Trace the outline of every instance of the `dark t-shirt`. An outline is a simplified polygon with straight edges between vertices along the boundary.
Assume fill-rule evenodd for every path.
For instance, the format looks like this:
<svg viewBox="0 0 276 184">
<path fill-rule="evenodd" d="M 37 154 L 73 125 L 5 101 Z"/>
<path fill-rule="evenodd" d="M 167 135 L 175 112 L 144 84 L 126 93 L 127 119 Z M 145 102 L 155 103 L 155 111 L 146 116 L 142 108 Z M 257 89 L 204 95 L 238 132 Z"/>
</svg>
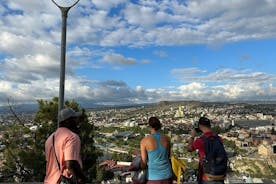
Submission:
<svg viewBox="0 0 276 184">
<path fill-rule="evenodd" d="M 203 175 L 203 168 L 202 164 L 203 162 L 203 158 L 205 154 L 205 142 L 200 138 L 196 138 L 192 144 L 193 151 L 194 150 L 198 150 L 199 155 L 199 159 L 198 176 L 197 175 L 198 179 L 198 180 L 202 180 L 205 181 L 206 179 Z M 208 138 L 212 136 L 215 136 L 216 134 L 212 132 L 205 132 L 207 133 L 203 133 L 202 135 Z"/>
</svg>

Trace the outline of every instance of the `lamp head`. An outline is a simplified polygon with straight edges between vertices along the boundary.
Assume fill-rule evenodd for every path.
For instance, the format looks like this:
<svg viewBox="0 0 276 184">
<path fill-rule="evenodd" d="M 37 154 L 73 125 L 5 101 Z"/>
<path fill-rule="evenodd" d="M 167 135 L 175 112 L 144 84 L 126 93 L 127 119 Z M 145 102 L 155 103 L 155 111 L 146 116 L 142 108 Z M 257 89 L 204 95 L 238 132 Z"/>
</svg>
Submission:
<svg viewBox="0 0 276 184">
<path fill-rule="evenodd" d="M 76 5 L 79 1 L 80 0 L 52 0 L 53 3 L 60 8 L 62 7 L 65 8 L 70 8 Z"/>
</svg>

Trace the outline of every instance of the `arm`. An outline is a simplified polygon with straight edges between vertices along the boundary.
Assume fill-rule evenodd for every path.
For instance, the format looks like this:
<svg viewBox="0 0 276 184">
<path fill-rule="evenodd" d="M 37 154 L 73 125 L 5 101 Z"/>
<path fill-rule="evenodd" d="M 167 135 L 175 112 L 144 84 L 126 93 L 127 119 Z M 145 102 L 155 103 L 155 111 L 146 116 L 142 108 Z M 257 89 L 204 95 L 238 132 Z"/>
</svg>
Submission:
<svg viewBox="0 0 276 184">
<path fill-rule="evenodd" d="M 67 160 L 69 161 L 65 161 L 65 164 L 66 168 L 70 174 L 71 174 L 77 178 L 78 182 L 83 183 L 85 183 L 85 177 L 78 162 L 79 161 L 73 160 Z"/>
<path fill-rule="evenodd" d="M 187 150 L 190 152 L 194 151 L 194 149 L 192 145 L 194 141 L 194 139 L 196 135 L 196 133 L 194 129 L 192 129 L 191 132 L 191 137 L 188 142 Z"/>
<path fill-rule="evenodd" d="M 147 153 L 145 141 L 145 137 L 144 139 L 142 139 L 140 143 L 141 157 L 141 163 L 140 165 L 142 169 L 146 168 L 147 164 Z"/>
<path fill-rule="evenodd" d="M 85 183 L 85 177 L 82 171 L 81 161 L 80 154 L 81 144 L 79 136 L 75 135 L 77 134 L 72 134 L 68 139 L 66 142 L 66 144 L 64 150 L 64 162 L 66 170 L 68 175 L 72 175 L 81 183 Z"/>
</svg>

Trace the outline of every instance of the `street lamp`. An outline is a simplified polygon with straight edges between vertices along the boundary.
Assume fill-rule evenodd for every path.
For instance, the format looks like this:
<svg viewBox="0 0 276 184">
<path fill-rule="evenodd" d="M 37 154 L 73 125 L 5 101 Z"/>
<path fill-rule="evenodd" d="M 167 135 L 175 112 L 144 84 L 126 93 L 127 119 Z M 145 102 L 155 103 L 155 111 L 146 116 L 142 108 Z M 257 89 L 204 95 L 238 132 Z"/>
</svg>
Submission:
<svg viewBox="0 0 276 184">
<path fill-rule="evenodd" d="M 60 81 L 59 94 L 58 113 L 63 109 L 64 105 L 64 89 L 65 77 L 65 73 L 66 47 L 66 33 L 67 17 L 69 10 L 79 2 L 79 0 L 52 0 L 52 1 L 61 11 L 62 17 L 62 21 L 61 40 L 61 46 L 60 65 Z M 60 121 L 58 117 L 58 122 L 57 126 L 59 127 L 59 123 Z"/>
</svg>

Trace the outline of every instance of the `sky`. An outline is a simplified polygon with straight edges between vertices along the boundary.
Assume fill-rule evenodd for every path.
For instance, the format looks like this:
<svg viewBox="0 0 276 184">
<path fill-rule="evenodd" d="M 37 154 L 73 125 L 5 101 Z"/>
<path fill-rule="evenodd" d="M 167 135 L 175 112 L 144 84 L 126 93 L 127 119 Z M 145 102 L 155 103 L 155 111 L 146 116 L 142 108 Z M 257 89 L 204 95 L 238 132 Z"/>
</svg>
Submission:
<svg viewBox="0 0 276 184">
<path fill-rule="evenodd" d="M 65 86 L 65 100 L 75 100 L 81 104 L 116 105 L 151 103 L 162 101 L 183 101 L 187 100 L 206 101 L 276 101 L 276 4 L 274 0 L 137 0 L 81 0 L 68 12 L 67 25 L 66 65 Z M 8 101 L 18 104 L 36 104 L 38 99 L 49 100 L 59 95 L 61 28 L 61 12 L 51 0 L 0 0 L 0 105 L 6 105 Z M 69 5 L 75 1 L 56 0 L 63 5 Z"/>
</svg>

